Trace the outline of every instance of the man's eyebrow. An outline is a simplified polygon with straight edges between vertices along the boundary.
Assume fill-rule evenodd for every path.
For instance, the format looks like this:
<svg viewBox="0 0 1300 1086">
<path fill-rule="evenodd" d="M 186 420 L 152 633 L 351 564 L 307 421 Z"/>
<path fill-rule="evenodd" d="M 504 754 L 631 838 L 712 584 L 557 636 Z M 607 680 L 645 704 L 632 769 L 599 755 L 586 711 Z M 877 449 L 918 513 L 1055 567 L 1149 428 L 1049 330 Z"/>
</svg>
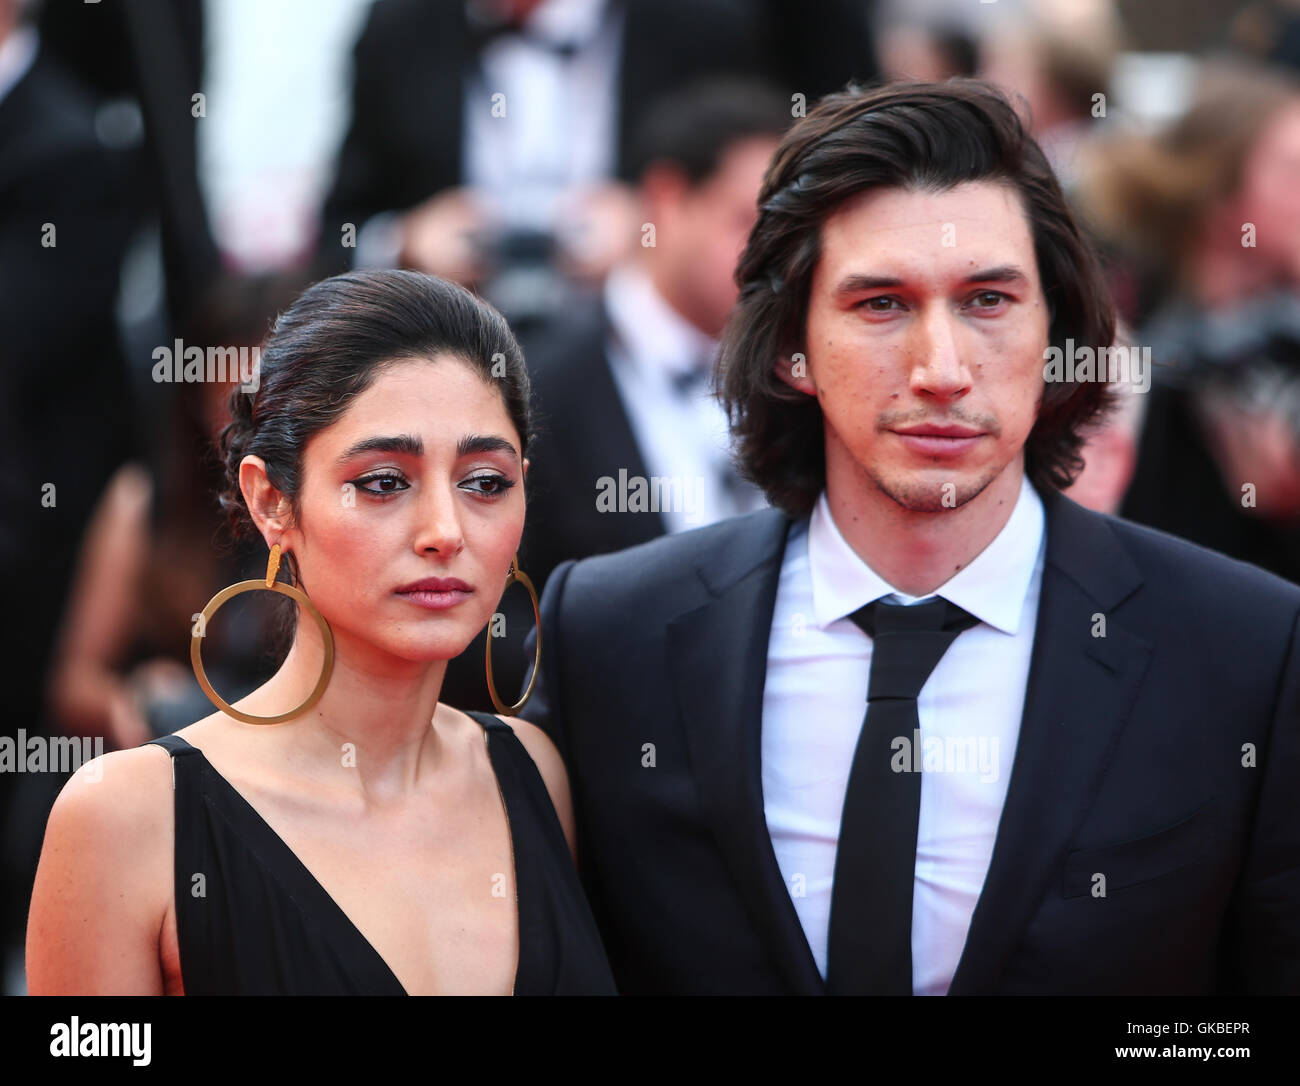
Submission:
<svg viewBox="0 0 1300 1086">
<path fill-rule="evenodd" d="M 847 295 L 867 290 L 905 286 L 905 281 L 895 276 L 880 276 L 861 274 L 851 274 L 841 279 L 832 292 L 836 295 Z M 968 284 L 987 282 L 1011 283 L 1018 282 L 1027 282 L 1028 278 L 1020 268 L 1014 265 L 1005 264 L 976 270 L 965 277 L 961 282 Z"/>
<path fill-rule="evenodd" d="M 381 452 L 401 454 L 419 457 L 424 453 L 423 441 L 418 436 L 409 434 L 388 436 L 377 436 L 364 439 L 349 447 L 338 459 L 342 462 L 361 454 L 371 452 Z"/>
</svg>

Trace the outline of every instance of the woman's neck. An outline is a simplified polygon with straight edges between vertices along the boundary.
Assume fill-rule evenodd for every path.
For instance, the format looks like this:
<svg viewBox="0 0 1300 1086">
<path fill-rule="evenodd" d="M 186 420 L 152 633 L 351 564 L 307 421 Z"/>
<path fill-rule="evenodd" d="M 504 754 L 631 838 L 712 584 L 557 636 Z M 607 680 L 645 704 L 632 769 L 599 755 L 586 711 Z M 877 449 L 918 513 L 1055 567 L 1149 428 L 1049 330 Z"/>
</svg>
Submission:
<svg viewBox="0 0 1300 1086">
<path fill-rule="evenodd" d="M 447 709 L 438 714 L 438 702 L 447 661 L 414 662 L 401 660 L 335 634 L 335 663 L 325 693 L 312 709 L 275 730 L 284 745 L 279 754 L 295 763 L 299 771 L 357 789 L 366 799 L 381 802 L 400 799 L 415 790 L 422 775 L 436 769 L 446 752 L 446 740 L 438 725 L 451 726 Z M 304 615 L 291 650 L 277 673 L 240 706 L 250 713 L 273 715 L 301 702 L 315 685 L 323 667 L 324 649 L 320 634 Z"/>
</svg>

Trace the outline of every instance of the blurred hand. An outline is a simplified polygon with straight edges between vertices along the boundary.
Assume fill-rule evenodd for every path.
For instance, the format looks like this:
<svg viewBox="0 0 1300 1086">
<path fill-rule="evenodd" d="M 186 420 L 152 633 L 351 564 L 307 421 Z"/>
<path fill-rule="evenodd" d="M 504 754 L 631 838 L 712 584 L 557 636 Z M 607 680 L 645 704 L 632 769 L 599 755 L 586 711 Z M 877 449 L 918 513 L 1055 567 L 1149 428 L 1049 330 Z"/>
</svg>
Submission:
<svg viewBox="0 0 1300 1086">
<path fill-rule="evenodd" d="M 147 723 L 146 707 L 155 702 L 178 700 L 186 695 L 191 687 L 191 672 L 174 660 L 159 658 L 141 663 L 131 671 L 109 702 L 108 737 L 120 749 L 134 747 L 154 737 Z"/>
<path fill-rule="evenodd" d="M 617 181 L 578 189 L 566 195 L 559 205 L 556 232 L 559 243 L 561 271 L 579 282 L 598 284 L 615 264 L 631 253 L 639 238 L 639 203 L 631 187 Z"/>
<path fill-rule="evenodd" d="M 1246 482 L 1255 485 L 1255 507 L 1245 507 L 1247 512 L 1274 519 L 1300 518 L 1300 450 L 1291 420 L 1279 411 L 1244 407 L 1230 399 L 1215 397 L 1203 400 L 1202 411 L 1212 451 L 1233 500 L 1240 503 Z"/>
<path fill-rule="evenodd" d="M 483 279 L 487 270 L 481 239 L 491 225 L 483 206 L 470 190 L 462 187 L 439 193 L 405 214 L 401 220 L 402 243 L 398 261 L 401 266 L 452 280 L 466 286 L 473 286 Z"/>
<path fill-rule="evenodd" d="M 1090 435 L 1081 452 L 1085 466 L 1065 493 L 1073 500 L 1087 508 L 1109 514 L 1117 514 L 1135 470 L 1138 444 L 1137 436 L 1123 418 L 1113 419 Z"/>
<path fill-rule="evenodd" d="M 124 686 L 109 698 L 106 726 L 106 738 L 112 749 L 131 749 L 153 738 L 152 733 L 147 724 L 141 705 L 129 687 Z"/>
</svg>

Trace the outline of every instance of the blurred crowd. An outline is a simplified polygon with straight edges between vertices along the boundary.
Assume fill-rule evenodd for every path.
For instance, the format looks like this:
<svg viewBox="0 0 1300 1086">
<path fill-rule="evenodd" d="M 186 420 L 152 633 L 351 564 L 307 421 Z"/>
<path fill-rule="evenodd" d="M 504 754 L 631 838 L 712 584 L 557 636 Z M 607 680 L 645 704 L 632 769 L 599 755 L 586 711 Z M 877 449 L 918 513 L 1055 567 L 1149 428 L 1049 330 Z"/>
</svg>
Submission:
<svg viewBox="0 0 1300 1086">
<path fill-rule="evenodd" d="M 1046 152 L 1081 220 L 1103 246 L 1128 345 L 1150 349 L 1155 375 L 1094 434 L 1072 497 L 1300 580 L 1300 2 L 1148 0 L 469 0 L 0 0 L 0 485 L 5 489 L 0 561 L 7 587 L 5 735 L 99 735 L 112 750 L 176 729 L 212 711 L 189 670 L 190 618 L 219 587 L 265 570 L 265 554 L 237 550 L 223 539 L 214 448 L 234 380 L 172 381 L 159 361 L 195 349 L 256 349 L 278 312 L 310 281 L 354 267 L 403 266 L 446 276 L 473 288 L 506 313 L 525 347 L 538 407 L 521 566 L 540 590 L 556 563 L 708 523 L 762 505 L 763 497 L 730 466 L 726 422 L 708 382 L 717 340 L 736 296 L 733 266 L 756 216 L 755 197 L 776 142 L 821 95 L 854 82 L 978 75 L 1007 88 Z M 0 771 L 0 848 L 7 991 L 22 991 L 21 933 L 44 820 L 62 776 Z M 216 687 L 233 702 L 276 668 L 276 633 L 255 595 L 243 595 L 209 637 L 203 659 Z M 636 478 L 676 480 L 673 504 L 626 515 L 604 515 L 593 495 Z M 493 650 L 500 689 L 518 689 L 531 608 L 522 594 L 503 600 L 510 645 Z M 482 637 L 450 667 L 443 700 L 487 710 Z"/>
</svg>

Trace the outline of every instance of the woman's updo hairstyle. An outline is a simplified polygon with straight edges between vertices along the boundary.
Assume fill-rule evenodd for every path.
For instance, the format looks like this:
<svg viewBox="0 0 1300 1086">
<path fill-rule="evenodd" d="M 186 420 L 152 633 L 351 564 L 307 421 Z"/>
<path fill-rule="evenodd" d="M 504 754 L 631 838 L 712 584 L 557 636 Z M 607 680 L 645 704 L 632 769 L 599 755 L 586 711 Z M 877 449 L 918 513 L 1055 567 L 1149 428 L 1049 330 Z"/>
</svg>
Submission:
<svg viewBox="0 0 1300 1086">
<path fill-rule="evenodd" d="M 400 361 L 451 354 L 468 364 L 485 380 L 498 386 L 525 456 L 530 436 L 530 386 L 521 348 L 502 315 L 464 288 L 434 276 L 396 269 L 344 273 L 312 285 L 280 315 L 260 352 L 260 379 L 254 392 L 237 386 L 231 397 L 231 421 L 222 432 L 220 448 L 225 468 L 225 487 L 219 498 L 235 540 L 257 534 L 239 486 L 239 466 L 246 455 L 256 455 L 265 462 L 268 479 L 288 500 L 295 516 L 302 483 L 302 453 L 310 438 L 339 419 L 355 397 L 369 387 L 384 366 Z M 288 564 L 295 583 L 299 579 L 290 555 Z"/>
</svg>

